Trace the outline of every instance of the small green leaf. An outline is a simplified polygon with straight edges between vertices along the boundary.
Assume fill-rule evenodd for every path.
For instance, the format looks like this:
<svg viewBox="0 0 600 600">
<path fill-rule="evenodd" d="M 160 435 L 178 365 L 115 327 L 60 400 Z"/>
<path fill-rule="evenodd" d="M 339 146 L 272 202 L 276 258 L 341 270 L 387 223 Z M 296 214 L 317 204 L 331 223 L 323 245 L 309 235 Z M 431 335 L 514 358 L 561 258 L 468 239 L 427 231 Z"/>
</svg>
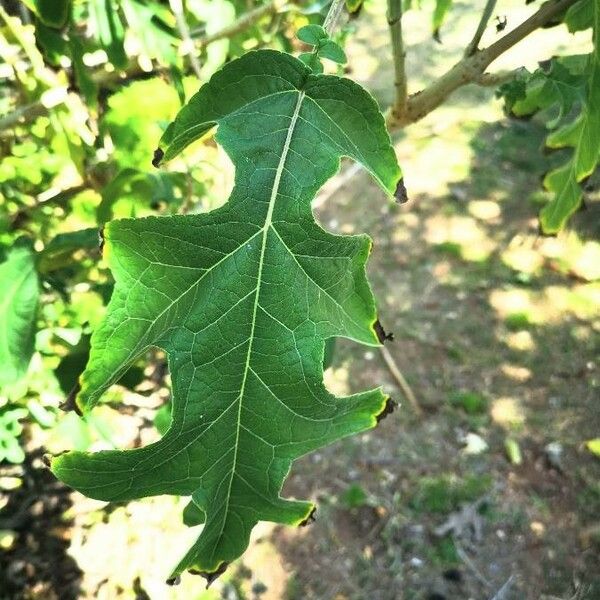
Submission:
<svg viewBox="0 0 600 600">
<path fill-rule="evenodd" d="M 318 52 L 318 56 L 322 58 L 326 58 L 333 61 L 337 63 L 343 64 L 347 62 L 347 58 L 345 53 L 341 46 L 332 40 L 325 40 L 319 47 Z"/>
<path fill-rule="evenodd" d="M 307 53 L 301 53 L 298 57 L 303 63 L 311 69 L 313 73 L 318 74 L 323 73 L 323 66 L 318 57 L 316 53 L 312 52 Z"/>
<path fill-rule="evenodd" d="M 435 4 L 434 11 L 432 17 L 432 27 L 434 38 L 438 41 L 440 41 L 440 30 L 443 24 L 452 5 L 453 0 L 435 0 Z"/>
<path fill-rule="evenodd" d="M 127 63 L 127 57 L 124 46 L 125 30 L 119 14 L 119 6 L 112 0 L 89 0 L 89 26 L 105 50 L 110 61 L 117 68 L 122 69 L 126 67 Z"/>
<path fill-rule="evenodd" d="M 0 386 L 13 383 L 25 375 L 34 349 L 35 330 L 39 293 L 39 285 L 34 252 L 30 245 L 25 242 L 15 245 L 11 250 L 6 261 L 0 265 L 0 288 L 2 292 L 0 299 Z"/>
<path fill-rule="evenodd" d="M 328 33 L 319 25 L 312 24 L 301 27 L 297 33 L 297 38 L 305 43 L 314 46 L 318 46 L 324 41 L 328 39 Z"/>
</svg>

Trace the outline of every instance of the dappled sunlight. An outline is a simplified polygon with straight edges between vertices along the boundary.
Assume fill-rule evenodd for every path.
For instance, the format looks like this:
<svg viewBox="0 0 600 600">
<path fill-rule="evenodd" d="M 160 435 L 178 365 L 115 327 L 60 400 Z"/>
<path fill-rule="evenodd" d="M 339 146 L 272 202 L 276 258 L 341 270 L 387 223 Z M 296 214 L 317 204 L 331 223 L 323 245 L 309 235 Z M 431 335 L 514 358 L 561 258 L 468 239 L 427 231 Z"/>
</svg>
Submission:
<svg viewBox="0 0 600 600">
<path fill-rule="evenodd" d="M 345 363 L 338 367 L 329 367 L 324 372 L 324 384 L 327 390 L 334 395 L 339 397 L 348 395 L 350 394 L 349 379 L 349 367 L 348 363 Z"/>
<path fill-rule="evenodd" d="M 524 315 L 524 329 L 529 324 L 552 323 L 559 323 L 569 314 L 581 319 L 589 319 L 595 317 L 600 317 L 600 284 L 580 284 L 572 287 L 556 285 L 550 285 L 540 290 L 532 290 L 520 288 L 516 288 L 505 290 L 497 289 L 490 292 L 490 303 L 500 319 L 506 320 L 515 315 Z"/>
<path fill-rule="evenodd" d="M 533 337 L 529 331 L 522 330 L 517 332 L 509 333 L 499 336 L 501 341 L 504 341 L 508 347 L 514 350 L 524 352 L 533 351 L 536 347 Z"/>
<path fill-rule="evenodd" d="M 520 383 L 523 383 L 531 379 L 532 375 L 532 371 L 528 368 L 525 367 L 507 363 L 503 363 L 500 367 L 501 372 L 507 377 L 516 381 Z"/>
<path fill-rule="evenodd" d="M 490 414 L 494 422 L 505 429 L 517 430 L 524 425 L 526 419 L 524 409 L 520 399 L 513 397 L 502 397 L 492 401 L 490 410 Z"/>
<path fill-rule="evenodd" d="M 460 248 L 460 254 L 465 260 L 478 261 L 486 259 L 495 248 L 495 244 L 489 237 L 484 229 L 472 217 L 451 215 L 449 216 L 438 215 L 428 218 L 425 222 L 425 240 L 432 245 L 455 244 Z"/>
</svg>

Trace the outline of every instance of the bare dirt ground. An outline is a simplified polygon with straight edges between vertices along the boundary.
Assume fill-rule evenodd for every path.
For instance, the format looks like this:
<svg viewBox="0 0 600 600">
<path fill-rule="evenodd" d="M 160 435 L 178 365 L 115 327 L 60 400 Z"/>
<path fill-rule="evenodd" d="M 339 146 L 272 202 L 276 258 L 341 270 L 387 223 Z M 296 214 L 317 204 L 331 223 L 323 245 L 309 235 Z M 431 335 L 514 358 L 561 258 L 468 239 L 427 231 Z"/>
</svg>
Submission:
<svg viewBox="0 0 600 600">
<path fill-rule="evenodd" d="M 470 90 L 455 96 L 446 108 L 398 136 L 397 152 L 405 171 L 411 202 L 402 208 L 391 206 L 365 173 L 358 172 L 348 181 L 341 175 L 320 200 L 317 214 L 324 227 L 339 233 L 368 232 L 375 244 L 368 268 L 383 325 L 396 336 L 387 347 L 409 383 L 423 412 L 419 415 L 404 398 L 379 351 L 338 339 L 332 367 L 326 372 L 327 385 L 339 395 L 381 385 L 402 405 L 373 431 L 339 443 L 297 462 L 285 487 L 286 494 L 317 499 L 317 522 L 300 530 L 260 525 L 247 554 L 207 593 L 200 580 L 189 575 L 177 589 L 164 586 L 164 577 L 193 535 L 178 522 L 182 501 L 159 497 L 123 506 L 106 506 L 69 493 L 45 472 L 38 456 L 31 456 L 23 468 L 2 469 L 2 483 L 7 501 L 0 528 L 12 535 L 0 559 L 0 598 L 78 598 L 123 599 L 402 600 L 488 600 L 510 579 L 506 599 L 560 598 L 600 599 L 600 462 L 583 444 L 600 433 L 600 286 L 600 204 L 590 204 L 556 240 L 538 237 L 539 178 L 560 157 L 541 154 L 544 132 L 540 123 L 504 119 L 491 91 Z M 360 76 L 384 104 L 390 100 L 391 70 L 383 61 L 387 39 L 381 9 L 376 9 L 370 26 L 360 26 L 351 47 L 352 76 Z M 423 26 L 415 27 L 411 68 L 418 82 L 435 74 L 430 57 L 434 49 Z M 148 432 L 148 420 L 121 409 L 125 444 Z M 451 62 L 467 15 L 464 8 L 449 24 L 443 61 Z M 139 400 L 142 417 L 153 410 Z M 10 492 L 14 479 L 22 483 Z"/>
</svg>

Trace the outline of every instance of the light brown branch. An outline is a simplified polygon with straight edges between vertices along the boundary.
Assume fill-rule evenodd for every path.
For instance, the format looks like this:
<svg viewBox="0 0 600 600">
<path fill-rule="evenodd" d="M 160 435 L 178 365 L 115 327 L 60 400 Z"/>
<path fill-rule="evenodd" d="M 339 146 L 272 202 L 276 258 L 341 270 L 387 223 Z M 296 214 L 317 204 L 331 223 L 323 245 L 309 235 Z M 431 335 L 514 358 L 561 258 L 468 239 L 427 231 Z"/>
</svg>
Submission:
<svg viewBox="0 0 600 600">
<path fill-rule="evenodd" d="M 382 345 L 379 349 L 388 368 L 395 380 L 398 386 L 403 394 L 409 402 L 417 416 L 423 416 L 423 411 L 418 402 L 410 386 L 404 377 L 392 355 L 386 347 Z"/>
<path fill-rule="evenodd" d="M 402 28 L 402 0 L 388 0 L 388 9 L 387 16 L 391 39 L 395 77 L 395 101 L 392 109 L 393 119 L 402 120 L 406 111 L 406 107 L 408 94 L 407 87 L 407 79 L 405 65 L 406 52 L 404 46 Z"/>
<path fill-rule="evenodd" d="M 440 105 L 457 89 L 470 83 L 476 83 L 480 80 L 486 69 L 492 62 L 509 49 L 521 41 L 533 32 L 553 19 L 576 2 L 578 0 L 549 0 L 541 6 L 538 11 L 511 31 L 488 47 L 462 59 L 443 75 L 423 90 L 412 95 L 407 99 L 406 110 L 402 118 L 396 118 L 393 107 L 388 113 L 387 122 L 390 127 L 402 127 L 418 121 L 431 112 Z"/>
<path fill-rule="evenodd" d="M 323 23 L 323 27 L 329 35 L 333 32 L 342 13 L 345 4 L 345 0 L 333 0 L 328 12 Z"/>
<path fill-rule="evenodd" d="M 474 36 L 466 48 L 464 55 L 466 57 L 473 55 L 478 49 L 479 44 L 494 10 L 497 0 L 487 0 Z"/>
</svg>

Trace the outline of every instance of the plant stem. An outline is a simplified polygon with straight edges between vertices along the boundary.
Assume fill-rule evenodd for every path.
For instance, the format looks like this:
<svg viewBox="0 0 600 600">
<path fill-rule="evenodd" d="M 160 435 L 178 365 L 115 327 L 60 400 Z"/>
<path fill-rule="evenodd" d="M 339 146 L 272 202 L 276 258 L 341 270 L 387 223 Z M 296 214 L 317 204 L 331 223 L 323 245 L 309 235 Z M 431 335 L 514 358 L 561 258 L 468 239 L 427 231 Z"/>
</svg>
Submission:
<svg viewBox="0 0 600 600">
<path fill-rule="evenodd" d="M 468 57 L 474 54 L 478 49 L 479 44 L 494 10 L 497 0 L 487 0 L 485 5 L 476 31 L 471 41 L 465 49 L 464 57 Z"/>
<path fill-rule="evenodd" d="M 405 67 L 405 62 L 406 52 L 404 46 L 402 28 L 402 0 L 388 0 L 388 7 L 387 18 L 391 37 L 394 67 L 395 73 L 395 101 L 392 110 L 394 118 L 401 120 L 406 110 L 406 106 L 408 94 L 407 87 L 407 79 Z"/>
<path fill-rule="evenodd" d="M 202 79 L 201 67 L 196 54 L 196 50 L 194 42 L 192 39 L 188 25 L 185 17 L 182 0 L 169 0 L 169 4 L 175 16 L 178 30 L 181 36 L 184 50 L 183 53 L 189 56 L 191 66 L 198 78 Z"/>
<path fill-rule="evenodd" d="M 393 107 L 388 111 L 387 119 L 389 127 L 402 127 L 418 121 L 431 112 L 445 101 L 455 90 L 470 83 L 476 83 L 494 76 L 486 77 L 484 72 L 487 67 L 502 54 L 536 30 L 544 25 L 575 3 L 578 0 L 549 0 L 540 7 L 538 11 L 511 31 L 485 49 L 477 51 L 472 55 L 462 59 L 443 75 L 423 90 L 408 97 L 406 105 L 406 110 L 402 117 L 398 118 Z"/>
<path fill-rule="evenodd" d="M 330 36 L 335 28 L 344 8 L 345 0 L 332 0 L 329 10 L 324 20 L 323 27 Z"/>
</svg>

